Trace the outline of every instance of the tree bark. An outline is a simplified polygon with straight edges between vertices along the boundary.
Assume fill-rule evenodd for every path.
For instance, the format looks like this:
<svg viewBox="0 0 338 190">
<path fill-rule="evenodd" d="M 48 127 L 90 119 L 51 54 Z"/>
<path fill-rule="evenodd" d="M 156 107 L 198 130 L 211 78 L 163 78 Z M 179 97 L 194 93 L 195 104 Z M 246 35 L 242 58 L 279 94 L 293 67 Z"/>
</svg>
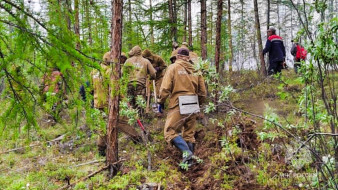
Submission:
<svg viewBox="0 0 338 190">
<path fill-rule="evenodd" d="M 76 43 L 76 49 L 79 50 L 80 50 L 80 30 L 79 15 L 79 0 L 74 0 L 74 4 L 75 20 L 74 29 L 75 33 L 78 38 L 77 40 L 79 40 Z"/>
<path fill-rule="evenodd" d="M 184 31 L 183 37 L 183 41 L 186 42 L 187 32 L 187 13 L 188 15 L 187 11 L 188 13 L 187 6 L 187 0 L 184 0 L 184 21 L 183 23 L 184 29 L 183 33 Z"/>
<path fill-rule="evenodd" d="M 204 61 L 207 57 L 207 33 L 206 16 L 206 0 L 201 0 L 201 56 Z"/>
<path fill-rule="evenodd" d="M 276 4 L 277 2 L 277 22 L 278 26 L 277 29 L 278 27 L 278 32 L 276 31 L 277 34 L 280 35 L 280 27 L 281 29 L 280 24 L 280 17 L 279 4 L 279 0 L 277 0 Z"/>
<path fill-rule="evenodd" d="M 227 23 L 229 36 L 229 45 L 230 53 L 228 62 L 229 66 L 229 72 L 232 72 L 232 68 L 233 56 L 232 38 L 231 27 L 231 7 L 230 0 L 228 0 L 228 19 Z"/>
<path fill-rule="evenodd" d="M 71 30 L 71 20 L 70 16 L 72 13 L 72 9 L 70 0 L 66 0 L 66 8 L 68 11 L 65 15 L 67 23 L 67 27 L 70 32 Z"/>
<path fill-rule="evenodd" d="M 132 32 L 132 11 L 131 4 L 131 0 L 128 0 L 128 24 L 127 26 L 129 31 Z M 132 49 L 132 38 L 130 34 L 129 33 L 127 39 L 128 43 L 128 48 L 131 49 Z"/>
<path fill-rule="evenodd" d="M 119 115 L 119 84 L 118 82 L 120 78 L 121 74 L 120 64 L 120 60 L 122 40 L 122 16 L 123 0 L 112 0 L 112 15 L 111 36 L 112 34 L 111 43 L 112 47 L 111 50 L 112 70 L 110 78 L 113 84 L 109 86 L 109 104 L 108 109 L 109 111 L 107 127 L 107 152 L 106 154 L 107 164 L 109 167 L 109 176 L 112 177 L 117 174 L 119 168 L 117 163 L 118 161 L 118 134 L 117 123 Z"/>
<path fill-rule="evenodd" d="M 192 46 L 192 26 L 191 11 L 191 0 L 188 0 L 188 35 L 189 37 L 188 42 L 190 49 Z"/>
<path fill-rule="evenodd" d="M 269 29 L 270 25 L 270 9 L 271 5 L 270 0 L 267 0 L 267 31 Z"/>
<path fill-rule="evenodd" d="M 219 67 L 220 57 L 221 39 L 221 24 L 223 8 L 223 0 L 218 0 L 217 3 L 217 12 L 216 29 L 216 39 L 215 56 L 215 64 L 217 73 L 219 73 Z"/>
<path fill-rule="evenodd" d="M 150 14 L 150 28 L 151 42 L 151 47 L 154 43 L 154 39 L 153 24 L 153 16 L 152 11 L 153 13 L 152 6 L 152 0 L 149 0 Z"/>
<path fill-rule="evenodd" d="M 168 1 L 169 9 L 169 15 L 171 27 L 171 38 L 173 38 L 173 41 L 177 42 L 177 34 L 176 21 L 177 23 L 176 14 L 177 16 L 176 9 L 176 0 L 170 0 Z"/>
<path fill-rule="evenodd" d="M 86 11 L 85 9 L 86 15 L 85 13 L 86 17 L 86 20 L 88 28 L 88 41 L 91 46 L 93 42 L 92 37 L 92 31 L 90 19 L 90 14 L 89 10 L 90 12 L 89 5 L 89 0 L 86 0 Z"/>
<path fill-rule="evenodd" d="M 213 45 L 213 28 L 214 24 L 213 19 L 213 1 L 211 1 L 209 6 L 210 8 L 209 15 L 207 16 L 211 19 L 207 21 L 208 24 L 208 22 L 210 23 L 209 27 L 207 27 L 209 30 L 207 34 L 209 38 L 207 41 L 208 41 L 209 45 L 209 47 L 212 47 Z"/>
<path fill-rule="evenodd" d="M 254 0 L 254 4 L 255 20 L 256 33 L 258 46 L 260 60 L 261 66 L 261 74 L 264 76 L 266 76 L 266 69 L 264 60 L 262 44 L 261 36 L 260 25 L 258 10 L 258 5 L 257 0 Z"/>
</svg>

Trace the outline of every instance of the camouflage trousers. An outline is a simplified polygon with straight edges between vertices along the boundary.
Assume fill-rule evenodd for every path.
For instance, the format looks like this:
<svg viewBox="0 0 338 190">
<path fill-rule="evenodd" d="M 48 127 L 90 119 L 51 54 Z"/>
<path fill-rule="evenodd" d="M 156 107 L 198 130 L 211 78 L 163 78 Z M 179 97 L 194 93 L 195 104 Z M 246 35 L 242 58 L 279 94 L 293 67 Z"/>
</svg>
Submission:
<svg viewBox="0 0 338 190">
<path fill-rule="evenodd" d="M 144 109 L 137 105 L 136 102 L 137 96 L 142 96 L 145 101 L 146 99 L 146 87 L 145 87 L 141 85 L 136 85 L 136 86 L 132 84 L 128 84 L 128 88 L 127 92 L 128 96 L 129 97 L 131 98 L 130 102 L 130 106 L 135 109 L 138 109 L 140 114 L 142 115 L 144 113 Z"/>
</svg>

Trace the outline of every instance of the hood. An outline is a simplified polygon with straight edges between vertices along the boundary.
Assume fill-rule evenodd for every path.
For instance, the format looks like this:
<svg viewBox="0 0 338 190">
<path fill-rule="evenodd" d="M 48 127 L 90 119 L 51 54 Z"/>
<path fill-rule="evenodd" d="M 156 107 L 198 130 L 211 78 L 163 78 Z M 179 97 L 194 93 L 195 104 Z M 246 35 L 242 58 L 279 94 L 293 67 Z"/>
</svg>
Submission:
<svg viewBox="0 0 338 190">
<path fill-rule="evenodd" d="M 277 39 L 282 40 L 282 38 L 280 36 L 276 35 L 272 35 L 268 37 L 268 41 L 269 39 L 270 41 L 274 39 Z"/>
<path fill-rule="evenodd" d="M 129 54 L 129 57 L 136 56 L 140 56 L 142 51 L 140 47 L 137 45 L 138 46 L 134 46 L 130 51 L 128 54 Z"/>
<path fill-rule="evenodd" d="M 143 57 L 148 59 L 153 60 L 153 55 L 150 50 L 147 49 L 143 51 L 142 54 Z"/>
<path fill-rule="evenodd" d="M 182 60 L 183 59 L 177 59 L 175 63 L 180 65 L 180 66 L 184 67 L 189 74 L 191 74 L 195 72 L 195 70 L 193 66 L 190 62 Z"/>
<path fill-rule="evenodd" d="M 121 52 L 121 57 L 123 57 L 127 58 L 126 54 L 123 52 Z"/>
<path fill-rule="evenodd" d="M 103 60 L 104 64 L 107 64 L 112 61 L 109 60 L 111 60 L 110 56 L 110 52 L 106 52 L 103 57 Z"/>
</svg>

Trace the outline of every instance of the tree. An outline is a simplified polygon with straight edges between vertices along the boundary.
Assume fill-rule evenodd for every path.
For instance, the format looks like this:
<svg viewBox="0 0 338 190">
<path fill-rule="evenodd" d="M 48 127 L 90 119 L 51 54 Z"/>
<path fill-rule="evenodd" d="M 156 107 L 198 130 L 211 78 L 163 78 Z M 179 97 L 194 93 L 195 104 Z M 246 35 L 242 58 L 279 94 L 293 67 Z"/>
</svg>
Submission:
<svg viewBox="0 0 338 190">
<path fill-rule="evenodd" d="M 269 29 L 270 25 L 270 4 L 271 6 L 270 0 L 267 0 L 267 31 Z"/>
<path fill-rule="evenodd" d="M 152 0 L 149 0 L 149 8 L 150 24 L 150 31 L 151 45 L 155 44 L 154 43 L 154 34 L 153 19 L 153 13 Z"/>
<path fill-rule="evenodd" d="M 77 38 L 76 49 L 79 50 L 80 48 L 80 28 L 79 13 L 79 0 L 74 0 L 74 4 L 75 18 L 74 30 L 76 35 L 78 39 Z"/>
<path fill-rule="evenodd" d="M 228 17 L 227 24 L 228 28 L 229 40 L 229 47 L 230 51 L 228 63 L 229 63 L 229 72 L 232 72 L 232 68 L 233 56 L 232 38 L 231 29 L 231 7 L 230 0 L 228 0 Z"/>
<path fill-rule="evenodd" d="M 191 48 L 192 46 L 192 27 L 191 12 L 191 0 L 187 0 L 188 2 L 188 38 L 189 36 L 188 43 Z"/>
<path fill-rule="evenodd" d="M 177 42 L 177 13 L 176 4 L 176 0 L 170 0 L 168 1 L 169 9 L 169 14 L 171 29 L 171 36 L 175 42 L 176 40 Z"/>
<path fill-rule="evenodd" d="M 203 60 L 207 59 L 207 33 L 206 12 L 206 0 L 201 0 L 201 56 Z"/>
<path fill-rule="evenodd" d="M 261 36 L 260 23 L 259 18 L 258 5 L 257 0 L 254 0 L 254 4 L 255 20 L 256 33 L 257 37 L 258 47 L 260 60 L 261 66 L 261 74 L 264 76 L 268 75 L 267 74 L 264 60 L 262 44 Z"/>
<path fill-rule="evenodd" d="M 120 59 L 121 52 L 122 46 L 122 20 L 123 22 L 122 16 L 123 0 L 112 0 L 112 10 L 111 41 L 112 46 L 111 50 L 112 70 L 110 78 L 114 86 L 109 86 L 109 102 L 108 109 L 109 111 L 107 127 L 107 136 L 108 140 L 107 145 L 107 150 L 106 157 L 107 165 L 109 165 L 110 177 L 116 175 L 118 170 L 118 166 L 116 163 L 118 160 L 118 134 L 117 123 L 119 115 L 119 80 L 121 76 Z"/>
<path fill-rule="evenodd" d="M 215 64 L 217 73 L 219 73 L 219 67 L 220 57 L 221 39 L 221 26 L 223 7 L 223 0 L 218 0 L 217 3 L 217 13 L 216 30 L 216 39 L 215 56 Z"/>
</svg>

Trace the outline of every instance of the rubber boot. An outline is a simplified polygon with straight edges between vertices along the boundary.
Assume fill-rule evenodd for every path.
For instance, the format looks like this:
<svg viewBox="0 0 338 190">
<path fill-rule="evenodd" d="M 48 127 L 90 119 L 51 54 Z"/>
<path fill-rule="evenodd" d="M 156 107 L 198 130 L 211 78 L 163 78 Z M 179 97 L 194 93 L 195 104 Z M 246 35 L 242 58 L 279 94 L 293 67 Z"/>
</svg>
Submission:
<svg viewBox="0 0 338 190">
<path fill-rule="evenodd" d="M 183 161 L 181 162 L 185 163 L 189 163 L 187 162 L 192 159 L 193 154 L 189 148 L 189 147 L 185 141 L 181 136 L 179 136 L 175 137 L 171 142 L 183 153 Z"/>
<path fill-rule="evenodd" d="M 187 144 L 191 152 L 194 153 L 194 148 L 195 144 L 190 142 L 187 142 Z"/>
</svg>

